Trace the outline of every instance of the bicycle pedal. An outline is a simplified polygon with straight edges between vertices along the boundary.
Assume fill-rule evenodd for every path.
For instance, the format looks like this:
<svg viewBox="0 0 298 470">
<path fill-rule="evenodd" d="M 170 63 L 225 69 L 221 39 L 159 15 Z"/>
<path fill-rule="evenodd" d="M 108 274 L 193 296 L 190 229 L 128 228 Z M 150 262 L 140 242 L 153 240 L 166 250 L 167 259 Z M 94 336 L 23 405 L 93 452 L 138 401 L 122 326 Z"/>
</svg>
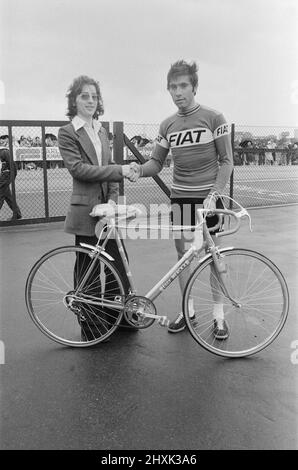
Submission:
<svg viewBox="0 0 298 470">
<path fill-rule="evenodd" d="M 167 327 L 169 324 L 170 323 L 167 317 L 165 316 L 161 316 L 158 320 L 158 322 L 160 326 Z"/>
</svg>

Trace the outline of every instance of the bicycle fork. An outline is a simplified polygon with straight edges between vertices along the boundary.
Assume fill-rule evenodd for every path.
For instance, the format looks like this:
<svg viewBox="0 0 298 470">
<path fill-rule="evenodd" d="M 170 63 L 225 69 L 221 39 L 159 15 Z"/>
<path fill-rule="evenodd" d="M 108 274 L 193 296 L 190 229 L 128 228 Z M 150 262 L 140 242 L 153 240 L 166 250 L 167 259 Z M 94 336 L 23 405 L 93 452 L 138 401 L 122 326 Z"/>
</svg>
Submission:
<svg viewBox="0 0 298 470">
<path fill-rule="evenodd" d="M 229 299 L 234 307 L 240 308 L 241 304 L 234 299 L 230 294 L 227 287 L 224 279 L 227 272 L 227 268 L 225 263 L 224 260 L 224 255 L 220 253 L 220 249 L 219 251 L 215 246 L 210 248 L 211 255 L 213 260 L 216 275 L 218 279 L 219 285 L 225 297 Z"/>
</svg>

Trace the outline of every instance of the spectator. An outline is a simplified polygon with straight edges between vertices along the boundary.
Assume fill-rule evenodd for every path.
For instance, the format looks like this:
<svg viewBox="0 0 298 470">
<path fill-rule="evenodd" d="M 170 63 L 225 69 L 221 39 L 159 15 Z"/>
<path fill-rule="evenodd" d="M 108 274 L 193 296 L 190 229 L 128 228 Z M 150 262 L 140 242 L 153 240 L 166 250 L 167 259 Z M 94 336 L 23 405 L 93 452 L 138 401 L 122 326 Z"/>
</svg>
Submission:
<svg viewBox="0 0 298 470">
<path fill-rule="evenodd" d="M 294 147 L 292 143 L 290 143 L 287 145 L 286 156 L 286 163 L 287 165 L 291 165 L 293 156 L 294 156 L 295 152 Z"/>
<path fill-rule="evenodd" d="M 22 147 L 29 147 L 30 145 L 30 144 L 27 138 L 23 135 L 22 135 L 19 140 L 19 146 Z"/>
<path fill-rule="evenodd" d="M 277 145 L 276 144 L 275 142 L 270 140 L 267 145 L 267 148 L 271 150 L 272 159 L 271 162 L 272 165 L 275 164 L 276 160 L 276 154 L 275 150 Z"/>
<path fill-rule="evenodd" d="M 35 137 L 32 143 L 32 146 L 36 147 L 40 147 L 42 146 L 40 137 L 36 136 L 38 137 Z"/>
<path fill-rule="evenodd" d="M 286 164 L 286 160 L 287 146 L 285 142 L 281 142 L 280 144 L 281 152 L 280 159 L 280 163 L 278 163 L 282 166 L 285 166 Z"/>
<path fill-rule="evenodd" d="M 9 136 L 7 135 L 1 135 L 0 138 L 0 147 L 4 147 L 8 148 L 9 146 Z"/>
<path fill-rule="evenodd" d="M 272 153 L 271 151 L 267 151 L 271 148 L 270 145 L 270 141 L 269 141 L 266 146 L 265 155 L 265 163 L 268 164 L 273 165 L 273 158 Z"/>
<path fill-rule="evenodd" d="M 137 149 L 143 156 L 144 158 L 149 159 L 151 156 L 151 154 L 153 146 L 153 142 L 147 138 L 140 135 L 137 135 L 130 139 Z"/>
<path fill-rule="evenodd" d="M 292 165 L 297 165 L 298 163 L 298 145 L 296 141 L 293 146 Z"/>
<path fill-rule="evenodd" d="M 258 165 L 258 154 L 257 145 L 258 144 L 254 143 L 252 145 L 251 160 L 252 162 L 255 166 Z"/>
<path fill-rule="evenodd" d="M 252 147 L 252 141 L 250 140 L 245 140 L 240 143 L 240 145 L 243 150 L 241 154 L 242 160 L 242 164 L 245 165 L 249 165 L 252 160 L 252 153 L 249 151 Z M 247 149 L 248 151 L 245 150 Z"/>
<path fill-rule="evenodd" d="M 234 165 L 237 166 L 242 165 L 242 151 L 239 149 L 235 149 L 234 154 Z"/>
<path fill-rule="evenodd" d="M 151 142 L 150 140 L 146 138 L 139 135 L 137 135 L 130 139 L 131 141 L 136 147 L 140 147 L 140 148 L 145 146 L 150 142 Z"/>
<path fill-rule="evenodd" d="M 258 151 L 258 164 L 261 165 L 265 165 L 265 151 L 263 147 L 263 144 L 259 142 L 257 145 Z"/>
<path fill-rule="evenodd" d="M 45 134 L 45 142 L 47 147 L 52 147 L 57 146 L 57 138 L 54 134 L 48 133 L 49 134 Z"/>
<path fill-rule="evenodd" d="M 280 141 L 277 142 L 277 147 L 275 151 L 276 157 L 276 164 L 280 166 L 281 165 L 282 155 L 282 150 L 281 152 L 282 145 Z"/>
</svg>

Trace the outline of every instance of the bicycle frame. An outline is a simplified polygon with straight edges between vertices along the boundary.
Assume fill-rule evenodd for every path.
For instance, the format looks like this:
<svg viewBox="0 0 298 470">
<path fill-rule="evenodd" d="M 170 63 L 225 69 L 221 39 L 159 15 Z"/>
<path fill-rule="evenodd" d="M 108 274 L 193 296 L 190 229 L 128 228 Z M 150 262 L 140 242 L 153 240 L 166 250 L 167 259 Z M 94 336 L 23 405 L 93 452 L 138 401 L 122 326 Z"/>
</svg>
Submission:
<svg viewBox="0 0 298 470">
<path fill-rule="evenodd" d="M 205 249 L 208 253 L 199 260 L 199 265 L 207 259 L 212 256 L 214 263 L 216 272 L 224 295 L 235 305 L 238 305 L 230 296 L 227 290 L 222 276 L 218 268 L 217 259 L 217 255 L 227 250 L 231 249 L 231 247 L 221 248 L 217 248 L 210 234 L 201 210 L 198 210 L 198 224 L 194 227 L 184 227 L 184 229 L 195 228 L 194 235 L 194 240 L 187 252 L 184 255 L 144 296 L 153 302 L 179 275 L 185 268 L 189 266 L 195 257 L 198 257 L 201 252 Z M 102 244 L 100 246 L 101 232 L 96 246 L 81 243 L 81 246 L 88 248 L 94 251 L 94 259 L 77 289 L 79 291 L 93 268 L 93 266 L 100 253 L 112 261 L 114 259 L 104 250 L 109 239 L 113 237 L 117 244 L 119 251 L 126 273 L 129 282 L 131 295 L 136 295 L 136 290 L 133 279 L 120 235 L 116 226 L 115 218 L 111 218 L 108 227 L 108 231 Z M 124 305 L 116 299 L 115 301 L 103 300 L 99 303 L 103 307 L 112 307 L 121 310 Z M 85 301 L 92 304 L 98 304 L 98 299 L 88 295 Z M 143 314 L 146 316 L 158 319 L 164 319 L 164 316 L 149 314 Z M 173 230 L 181 230 L 182 226 Z"/>
</svg>

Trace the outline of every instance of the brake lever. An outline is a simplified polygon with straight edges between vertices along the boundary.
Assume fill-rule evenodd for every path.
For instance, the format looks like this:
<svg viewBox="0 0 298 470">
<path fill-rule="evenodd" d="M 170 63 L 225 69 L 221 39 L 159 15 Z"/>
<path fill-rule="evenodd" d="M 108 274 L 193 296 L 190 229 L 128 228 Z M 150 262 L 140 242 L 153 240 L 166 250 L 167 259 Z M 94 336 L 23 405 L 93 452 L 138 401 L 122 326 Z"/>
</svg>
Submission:
<svg viewBox="0 0 298 470">
<path fill-rule="evenodd" d="M 254 231 L 252 230 L 252 226 L 251 217 L 247 210 L 244 208 L 243 208 L 238 212 L 236 213 L 236 217 L 240 219 L 241 218 L 248 217 L 249 221 L 249 226 L 250 232 Z"/>
</svg>

